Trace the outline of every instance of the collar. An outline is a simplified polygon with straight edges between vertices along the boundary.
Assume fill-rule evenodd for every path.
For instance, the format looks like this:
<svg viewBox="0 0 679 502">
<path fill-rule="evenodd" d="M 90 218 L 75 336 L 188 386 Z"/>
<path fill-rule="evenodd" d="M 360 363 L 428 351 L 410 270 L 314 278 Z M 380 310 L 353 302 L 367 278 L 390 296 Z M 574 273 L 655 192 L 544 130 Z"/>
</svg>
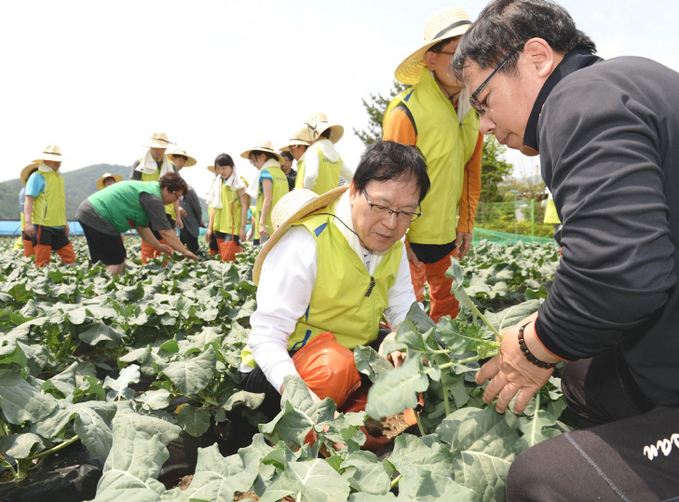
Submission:
<svg viewBox="0 0 679 502">
<path fill-rule="evenodd" d="M 583 50 L 576 50 L 567 54 L 555 69 L 545 82 L 537 97 L 530 115 L 525 129 L 523 142 L 525 146 L 539 153 L 538 121 L 543 107 L 549 95 L 556 85 L 563 79 L 572 73 L 576 71 L 602 61 L 602 58 L 591 54 Z"/>
<path fill-rule="evenodd" d="M 46 173 L 57 172 L 55 173 L 60 174 L 60 168 L 55 171 L 50 167 L 48 166 L 43 162 L 42 161 L 38 167 L 38 171 Z"/>
</svg>

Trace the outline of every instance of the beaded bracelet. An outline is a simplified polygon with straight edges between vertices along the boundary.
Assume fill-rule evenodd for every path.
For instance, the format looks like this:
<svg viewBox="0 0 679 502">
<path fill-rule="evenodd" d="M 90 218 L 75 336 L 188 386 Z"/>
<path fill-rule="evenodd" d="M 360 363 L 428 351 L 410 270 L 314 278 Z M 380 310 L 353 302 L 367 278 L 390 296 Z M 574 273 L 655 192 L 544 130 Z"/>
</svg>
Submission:
<svg viewBox="0 0 679 502">
<path fill-rule="evenodd" d="M 542 361 L 538 359 L 531 353 L 526 344 L 524 338 L 524 331 L 526 327 L 530 324 L 530 322 L 525 324 L 519 328 L 518 340 L 520 348 L 523 353 L 528 360 L 533 364 L 541 368 L 546 369 L 550 369 L 555 367 L 557 363 L 550 363 Z"/>
</svg>

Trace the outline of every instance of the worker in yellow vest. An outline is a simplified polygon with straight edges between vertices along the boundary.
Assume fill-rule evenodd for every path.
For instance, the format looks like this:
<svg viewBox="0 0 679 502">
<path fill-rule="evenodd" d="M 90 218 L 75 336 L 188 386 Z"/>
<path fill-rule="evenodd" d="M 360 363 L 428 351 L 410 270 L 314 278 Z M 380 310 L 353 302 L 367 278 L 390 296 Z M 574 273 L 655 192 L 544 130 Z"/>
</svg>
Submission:
<svg viewBox="0 0 679 502">
<path fill-rule="evenodd" d="M 36 267 L 40 267 L 50 263 L 51 251 L 55 251 L 61 258 L 62 263 L 67 264 L 75 263 L 76 259 L 73 247 L 68 238 L 70 230 L 66 216 L 66 204 L 63 178 L 60 173 L 60 167 L 63 160 L 60 148 L 55 145 L 48 145 L 37 159 L 31 163 L 38 164 L 38 169 L 28 178 L 25 195 L 24 212 L 25 221 L 24 230 L 25 237 L 32 241 Z M 31 250 L 25 248 L 23 256 L 31 256 L 26 254 Z"/>
<path fill-rule="evenodd" d="M 313 190 L 316 194 L 322 194 L 339 186 L 341 176 L 348 182 L 353 178 L 353 172 L 343 161 L 339 153 L 334 146 L 342 137 L 345 129 L 340 125 L 330 125 L 325 114 L 321 112 L 310 114 L 305 123 L 311 144 L 304 155 L 304 163 L 299 169 L 295 187 L 301 187 Z"/>
<path fill-rule="evenodd" d="M 276 229 L 259 254 L 253 270 L 253 280 L 258 284 L 257 309 L 251 318 L 252 331 L 249 338 L 249 348 L 243 351 L 240 368 L 242 387 L 248 391 L 267 394 L 261 411 L 269 415 L 277 413 L 286 375 L 300 375 L 317 398 L 331 397 L 340 407 L 361 384 L 351 350 L 357 345 L 371 345 L 380 350 L 386 332 L 379 338 L 379 323 L 384 315 L 395 330 L 415 301 L 410 280 L 409 268 L 402 239 L 409 225 L 421 215 L 419 205 L 430 187 L 424 160 L 414 148 L 392 142 L 377 142 L 366 149 L 350 186 L 343 186 L 320 195 L 305 189 L 296 189 L 281 199 L 274 210 L 273 224 Z M 388 354 L 397 366 L 401 363 L 403 353 Z"/>
<path fill-rule="evenodd" d="M 479 198 L 483 137 L 479 133 L 479 119 L 470 105 L 467 91 L 448 69 L 458 41 L 472 23 L 469 17 L 461 8 L 446 8 L 431 15 L 425 22 L 424 44 L 400 64 L 395 73 L 396 80 L 412 86 L 394 98 L 387 108 L 383 125 L 383 139 L 416 146 L 421 150 L 427 162 L 432 189 L 422 203 L 423 217 L 412 224 L 406 236 L 413 284 L 418 301 L 423 302 L 425 281 L 429 283 L 431 308 L 430 315 L 436 322 L 443 315 L 458 316 L 459 305 L 451 291 L 452 280 L 445 276 L 452 257 L 464 258 L 471 245 L 474 219 Z"/>
<path fill-rule="evenodd" d="M 29 256 L 34 255 L 32 243 L 31 239 L 26 239 L 24 232 L 25 224 L 24 206 L 25 202 L 25 192 L 28 179 L 38 168 L 37 164 L 32 163 L 23 168 L 20 174 L 20 179 L 24 185 L 21 189 L 19 195 L 20 217 L 20 224 L 21 236 L 17 238 L 13 247 L 12 251 L 24 250 L 24 255 Z"/>
<path fill-rule="evenodd" d="M 141 146 L 149 148 L 143 157 L 134 162 L 131 169 L 130 180 L 149 181 L 159 181 L 160 176 L 168 172 L 178 172 L 173 163 L 166 157 L 165 153 L 167 148 L 173 145 L 168 139 L 166 134 L 162 132 L 152 133 L 151 139 Z M 166 210 L 167 218 L 173 229 L 176 226 L 183 227 L 179 205 L 179 201 L 175 201 L 174 203 L 166 205 Z M 141 260 L 144 265 L 151 258 L 161 257 L 161 252 L 149 245 L 146 241 L 142 240 L 141 249 Z M 161 238 L 163 237 L 151 227 L 154 232 L 154 236 L 163 244 L 168 244 Z"/>
<path fill-rule="evenodd" d="M 285 158 L 276 152 L 271 141 L 264 141 L 258 145 L 242 153 L 240 157 L 249 159 L 251 163 L 258 171 L 257 175 L 246 191 L 251 198 L 256 200 L 256 204 L 259 236 L 264 242 L 273 232 L 271 220 L 271 213 L 282 196 L 289 192 L 287 179 L 281 168 Z"/>
<path fill-rule="evenodd" d="M 280 149 L 283 155 L 289 154 L 296 163 L 294 178 L 291 184 L 291 174 L 286 172 L 289 182 L 289 186 L 291 191 L 295 188 L 303 188 L 304 166 L 305 162 L 304 159 L 306 152 L 312 142 L 311 131 L 306 124 L 303 128 L 293 133 L 285 145 Z"/>
</svg>

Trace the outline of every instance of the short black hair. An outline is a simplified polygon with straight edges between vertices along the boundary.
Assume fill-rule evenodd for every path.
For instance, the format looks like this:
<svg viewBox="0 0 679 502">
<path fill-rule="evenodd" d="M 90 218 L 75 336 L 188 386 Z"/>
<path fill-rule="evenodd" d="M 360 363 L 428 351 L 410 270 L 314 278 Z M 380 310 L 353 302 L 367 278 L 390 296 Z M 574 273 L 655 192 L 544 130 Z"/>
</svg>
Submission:
<svg viewBox="0 0 679 502">
<path fill-rule="evenodd" d="M 223 154 L 220 154 L 216 157 L 214 165 L 235 167 L 234 166 L 234 162 L 231 156 L 225 153 L 221 153 Z"/>
<path fill-rule="evenodd" d="M 461 79 L 465 67 L 474 62 L 482 69 L 489 67 L 497 67 L 510 52 L 535 37 L 544 39 L 554 51 L 564 54 L 580 49 L 592 54 L 596 53 L 596 45 L 588 36 L 576 28 L 575 22 L 564 8 L 549 0 L 493 0 L 482 12 L 462 38 L 451 63 L 457 77 Z M 510 58 L 500 71 L 514 73 L 519 56 L 518 52 Z"/>
<path fill-rule="evenodd" d="M 184 196 L 188 191 L 188 186 L 186 182 L 178 173 L 172 172 L 167 172 L 159 178 L 159 182 L 161 189 L 166 187 L 168 191 L 171 192 L 181 191 Z"/>
<path fill-rule="evenodd" d="M 322 132 L 319 136 L 324 138 L 329 139 L 332 131 L 330 127 L 327 128 L 327 129 Z"/>
<path fill-rule="evenodd" d="M 282 151 L 281 154 L 284 158 L 291 162 L 295 159 L 293 157 L 292 154 L 288 151 Z"/>
<path fill-rule="evenodd" d="M 402 180 L 406 181 L 415 180 L 416 184 L 419 189 L 419 203 L 424 199 L 430 187 L 430 180 L 427 173 L 427 167 L 425 159 L 420 150 L 416 147 L 402 144 L 391 141 L 377 141 L 369 146 L 362 155 L 353 178 L 354 187 L 359 191 L 364 190 L 367 184 L 371 181 L 383 182 L 393 180 Z"/>
</svg>

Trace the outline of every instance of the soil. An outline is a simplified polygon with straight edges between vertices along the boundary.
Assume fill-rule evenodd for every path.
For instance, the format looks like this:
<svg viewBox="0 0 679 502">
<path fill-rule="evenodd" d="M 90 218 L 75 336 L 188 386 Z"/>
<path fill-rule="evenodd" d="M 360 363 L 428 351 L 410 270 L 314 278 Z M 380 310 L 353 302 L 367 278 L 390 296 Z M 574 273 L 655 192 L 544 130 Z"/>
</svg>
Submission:
<svg viewBox="0 0 679 502">
<path fill-rule="evenodd" d="M 392 439 L 400 435 L 411 427 L 404 420 L 403 414 L 398 414 L 393 416 L 387 417 L 380 421 L 379 422 L 369 417 L 367 418 L 365 426 L 369 433 L 374 436 L 383 436 Z"/>
</svg>

